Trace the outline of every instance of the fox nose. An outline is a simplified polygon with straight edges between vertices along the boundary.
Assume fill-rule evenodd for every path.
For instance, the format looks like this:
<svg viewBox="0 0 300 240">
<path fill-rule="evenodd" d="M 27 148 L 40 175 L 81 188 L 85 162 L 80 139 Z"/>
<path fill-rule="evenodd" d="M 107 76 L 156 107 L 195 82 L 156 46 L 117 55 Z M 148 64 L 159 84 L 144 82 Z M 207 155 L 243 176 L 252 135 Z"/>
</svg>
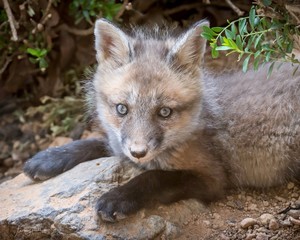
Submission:
<svg viewBox="0 0 300 240">
<path fill-rule="evenodd" d="M 145 155 L 146 157 L 147 152 L 146 148 L 145 150 L 134 150 L 130 149 L 130 152 L 132 156 L 139 159 L 144 157 Z"/>
</svg>

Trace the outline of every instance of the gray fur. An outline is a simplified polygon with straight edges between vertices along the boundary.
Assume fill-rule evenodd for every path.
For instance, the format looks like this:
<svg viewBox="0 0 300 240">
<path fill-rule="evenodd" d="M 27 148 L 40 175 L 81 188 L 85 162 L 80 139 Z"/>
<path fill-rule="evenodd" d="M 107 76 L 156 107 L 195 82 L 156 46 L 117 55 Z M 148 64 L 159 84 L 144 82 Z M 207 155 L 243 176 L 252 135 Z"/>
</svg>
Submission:
<svg viewBox="0 0 300 240">
<path fill-rule="evenodd" d="M 185 33 L 177 38 L 172 37 L 167 34 L 159 35 L 156 30 L 152 34 L 135 31 L 134 37 L 127 35 L 115 26 L 99 19 L 96 24 L 96 47 L 99 64 L 93 80 L 92 88 L 97 117 L 107 134 L 109 142 L 114 154 L 128 158 L 147 169 L 195 170 L 211 179 L 212 187 L 220 190 L 231 184 L 242 186 L 269 187 L 299 176 L 299 133 L 300 109 L 299 74 L 291 76 L 292 68 L 285 64 L 268 79 L 266 75 L 267 66 L 256 72 L 250 71 L 246 74 L 239 72 L 232 74 L 218 74 L 218 78 L 202 69 L 205 41 L 200 38 L 201 29 L 207 22 L 198 23 Z M 160 119 L 157 114 L 159 107 L 170 107 L 174 111 L 169 119 Z M 130 108 L 128 114 L 123 117 L 117 116 L 115 106 L 120 103 L 125 104 Z M 130 154 L 130 148 L 147 151 L 146 156 L 139 159 Z M 102 39 L 111 39 L 106 42 Z"/>
</svg>

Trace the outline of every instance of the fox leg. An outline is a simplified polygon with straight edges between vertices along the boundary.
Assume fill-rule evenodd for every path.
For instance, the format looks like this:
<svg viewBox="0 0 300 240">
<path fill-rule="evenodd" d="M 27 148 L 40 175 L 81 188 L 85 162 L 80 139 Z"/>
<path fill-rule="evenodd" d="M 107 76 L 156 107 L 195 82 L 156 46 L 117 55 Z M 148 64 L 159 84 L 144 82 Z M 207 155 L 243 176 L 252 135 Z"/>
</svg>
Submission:
<svg viewBox="0 0 300 240">
<path fill-rule="evenodd" d="M 135 213 L 142 208 L 150 206 L 153 203 L 158 202 L 164 204 L 169 204 L 184 199 L 194 198 L 200 200 L 204 203 L 208 203 L 219 198 L 223 195 L 223 184 L 215 184 L 205 177 L 195 172 L 182 170 L 178 171 L 151 170 L 141 174 L 122 186 L 117 187 L 102 195 L 98 201 L 96 206 L 96 210 L 101 219 L 105 221 L 113 222 L 126 217 L 129 214 Z"/>
<path fill-rule="evenodd" d="M 87 139 L 81 140 L 74 141 L 70 143 L 60 147 L 52 147 L 38 153 L 26 162 L 24 166 L 24 173 L 34 180 L 45 180 L 55 176 L 72 168 L 78 164 L 87 161 L 103 157 L 109 156 L 109 152 L 106 145 L 105 141 L 98 139 Z"/>
</svg>

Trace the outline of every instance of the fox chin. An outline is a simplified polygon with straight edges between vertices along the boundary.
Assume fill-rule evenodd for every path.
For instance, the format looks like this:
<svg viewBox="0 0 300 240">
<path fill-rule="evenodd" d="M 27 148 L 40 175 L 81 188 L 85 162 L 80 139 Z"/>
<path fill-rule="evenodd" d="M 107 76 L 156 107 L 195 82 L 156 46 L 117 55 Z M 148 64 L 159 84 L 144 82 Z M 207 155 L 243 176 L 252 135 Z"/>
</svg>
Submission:
<svg viewBox="0 0 300 240">
<path fill-rule="evenodd" d="M 257 71 L 222 73 L 215 74 L 213 70 L 208 70 L 204 68 L 206 41 L 200 37 L 203 27 L 209 25 L 207 21 L 201 21 L 196 23 L 180 35 L 173 35 L 171 31 L 155 29 L 133 29 L 129 35 L 107 20 L 101 19 L 95 22 L 95 47 L 98 66 L 91 80 L 87 81 L 85 86 L 88 111 L 100 128 L 104 130 L 105 136 L 101 139 L 79 140 L 57 148 L 50 148 L 37 154 L 25 163 L 24 172 L 33 180 L 45 180 L 68 170 L 81 162 L 108 156 L 118 156 L 134 163 L 144 169 L 142 173 L 125 184 L 115 188 L 100 196 L 96 206 L 96 210 L 100 218 L 106 221 L 114 222 L 155 203 L 168 204 L 184 199 L 194 198 L 207 204 L 224 196 L 227 188 L 242 187 L 265 188 L 281 184 L 291 180 L 298 180 L 300 175 L 300 78 L 298 73 L 293 75 L 292 66 L 284 63 L 279 70 L 273 70 L 271 77 L 267 76 L 267 66 L 262 67 Z"/>
</svg>

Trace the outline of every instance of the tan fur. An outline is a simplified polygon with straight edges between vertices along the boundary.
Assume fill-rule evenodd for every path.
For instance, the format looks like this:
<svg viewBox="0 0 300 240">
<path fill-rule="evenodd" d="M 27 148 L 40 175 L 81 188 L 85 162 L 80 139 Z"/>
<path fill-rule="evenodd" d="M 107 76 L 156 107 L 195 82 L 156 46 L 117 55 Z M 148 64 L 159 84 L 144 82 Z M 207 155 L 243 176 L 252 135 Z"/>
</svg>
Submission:
<svg viewBox="0 0 300 240">
<path fill-rule="evenodd" d="M 197 25 L 176 39 L 165 34 L 161 36 L 137 32 L 137 36 L 128 36 L 120 30 L 107 22 L 101 20 L 96 23 L 96 48 L 99 65 L 93 80 L 93 89 L 98 117 L 107 134 L 110 145 L 115 154 L 128 158 L 147 169 L 186 170 L 196 171 L 207 179 L 211 186 L 207 191 L 223 192 L 226 186 L 233 184 L 240 186 L 267 187 L 282 183 L 288 179 L 299 177 L 300 135 L 300 85 L 299 74 L 291 76 L 292 68 L 285 63 L 277 72 L 276 68 L 271 77 L 267 79 L 267 66 L 256 72 L 250 71 L 245 74 L 238 71 L 233 73 L 215 74 L 202 69 L 205 43 L 199 36 L 204 22 Z M 163 120 L 157 113 L 163 106 L 173 109 L 172 116 Z M 131 148 L 147 150 L 146 156 L 137 159 L 130 152 Z M 125 104 L 128 108 L 127 116 L 119 116 L 116 111 L 117 104 Z"/>
</svg>

